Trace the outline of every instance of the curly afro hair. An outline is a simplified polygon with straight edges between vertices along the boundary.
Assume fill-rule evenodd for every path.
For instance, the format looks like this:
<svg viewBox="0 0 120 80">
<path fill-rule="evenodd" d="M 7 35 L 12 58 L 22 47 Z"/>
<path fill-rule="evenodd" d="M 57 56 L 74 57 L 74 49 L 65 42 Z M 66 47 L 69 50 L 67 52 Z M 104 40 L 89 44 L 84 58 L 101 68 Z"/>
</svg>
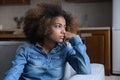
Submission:
<svg viewBox="0 0 120 80">
<path fill-rule="evenodd" d="M 50 32 L 48 31 L 51 19 L 53 19 L 55 17 L 59 16 L 63 16 L 65 18 L 66 22 L 66 30 L 71 32 L 76 33 L 77 29 L 78 31 L 79 25 L 76 21 L 75 18 L 72 17 L 71 14 L 69 14 L 63 10 L 61 6 L 56 4 L 44 3 L 40 3 L 42 4 L 38 4 L 36 8 L 31 9 L 27 11 L 24 19 L 24 25 L 23 29 L 24 33 L 25 34 L 28 41 L 32 43 L 41 42 L 43 41 L 45 36 L 44 36 L 46 32 Z"/>
</svg>

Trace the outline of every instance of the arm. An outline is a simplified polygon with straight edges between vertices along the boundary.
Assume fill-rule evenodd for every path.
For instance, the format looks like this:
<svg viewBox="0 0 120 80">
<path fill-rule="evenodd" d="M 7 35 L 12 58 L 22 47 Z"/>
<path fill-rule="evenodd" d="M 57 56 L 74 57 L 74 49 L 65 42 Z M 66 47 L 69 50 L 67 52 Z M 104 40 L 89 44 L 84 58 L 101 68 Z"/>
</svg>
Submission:
<svg viewBox="0 0 120 80">
<path fill-rule="evenodd" d="M 25 53 L 25 49 L 24 49 L 21 47 L 20 46 L 16 52 L 16 57 L 14 61 L 12 61 L 12 66 L 10 70 L 9 70 L 5 76 L 4 80 L 19 80 L 20 77 L 23 71 L 24 67 L 24 66 L 26 63 Z"/>
<path fill-rule="evenodd" d="M 90 62 L 89 58 L 86 52 L 86 48 L 85 43 L 84 45 L 80 37 L 77 35 L 71 33 L 69 33 L 65 35 L 69 38 L 69 42 L 71 43 L 71 49 L 69 49 L 68 57 L 68 61 L 75 71 L 80 74 L 90 74 L 91 73 L 91 69 Z M 70 34 L 70 37 L 69 35 Z"/>
</svg>

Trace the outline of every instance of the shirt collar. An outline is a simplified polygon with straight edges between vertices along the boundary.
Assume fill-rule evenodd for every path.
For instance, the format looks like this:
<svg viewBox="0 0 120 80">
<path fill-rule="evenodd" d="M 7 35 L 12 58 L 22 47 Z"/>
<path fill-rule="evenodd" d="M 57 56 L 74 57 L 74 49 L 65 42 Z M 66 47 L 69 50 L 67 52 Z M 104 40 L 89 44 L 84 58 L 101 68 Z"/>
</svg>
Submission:
<svg viewBox="0 0 120 80">
<path fill-rule="evenodd" d="M 64 46 L 62 45 L 66 45 L 63 43 L 58 43 L 55 48 L 52 49 L 59 50 Z M 43 48 L 38 42 L 34 45 L 37 47 L 41 49 L 43 49 Z"/>
</svg>

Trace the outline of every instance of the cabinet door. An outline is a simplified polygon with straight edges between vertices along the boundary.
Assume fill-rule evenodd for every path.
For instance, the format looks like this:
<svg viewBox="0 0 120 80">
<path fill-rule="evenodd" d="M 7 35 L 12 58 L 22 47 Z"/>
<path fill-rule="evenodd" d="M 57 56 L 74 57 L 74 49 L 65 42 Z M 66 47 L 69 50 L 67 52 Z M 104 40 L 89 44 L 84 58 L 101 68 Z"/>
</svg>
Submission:
<svg viewBox="0 0 120 80">
<path fill-rule="evenodd" d="M 0 3 L 0 4 L 5 5 L 11 5 L 24 4 L 30 4 L 30 0 L 1 0 Z"/>
<path fill-rule="evenodd" d="M 106 75 L 110 75 L 111 71 L 111 64 L 110 60 L 111 62 L 110 57 L 111 59 L 110 50 L 110 30 L 82 30 L 79 32 L 78 33 L 82 38 L 87 47 L 87 51 L 89 58 L 90 56 L 91 63 L 100 63 L 104 65 L 105 67 L 105 71 Z"/>
<path fill-rule="evenodd" d="M 92 64 L 93 63 L 97 63 L 95 62 L 99 63 L 104 64 L 104 58 L 105 60 L 104 56 L 104 52 L 105 50 L 104 49 L 105 47 L 104 43 L 105 45 L 104 36 L 105 35 L 93 35 L 90 37 L 86 37 L 84 40 L 85 45 L 86 43 L 87 48 L 87 52 L 90 58 Z"/>
</svg>

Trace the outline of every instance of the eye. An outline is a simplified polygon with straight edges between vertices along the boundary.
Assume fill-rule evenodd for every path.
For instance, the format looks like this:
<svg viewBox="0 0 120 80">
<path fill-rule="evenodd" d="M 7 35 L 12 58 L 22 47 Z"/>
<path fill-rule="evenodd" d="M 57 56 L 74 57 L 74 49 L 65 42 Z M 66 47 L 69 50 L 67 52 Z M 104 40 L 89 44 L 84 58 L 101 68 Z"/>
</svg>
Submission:
<svg viewBox="0 0 120 80">
<path fill-rule="evenodd" d="M 56 24 L 56 28 L 61 28 L 63 26 L 60 24 Z"/>
</svg>

